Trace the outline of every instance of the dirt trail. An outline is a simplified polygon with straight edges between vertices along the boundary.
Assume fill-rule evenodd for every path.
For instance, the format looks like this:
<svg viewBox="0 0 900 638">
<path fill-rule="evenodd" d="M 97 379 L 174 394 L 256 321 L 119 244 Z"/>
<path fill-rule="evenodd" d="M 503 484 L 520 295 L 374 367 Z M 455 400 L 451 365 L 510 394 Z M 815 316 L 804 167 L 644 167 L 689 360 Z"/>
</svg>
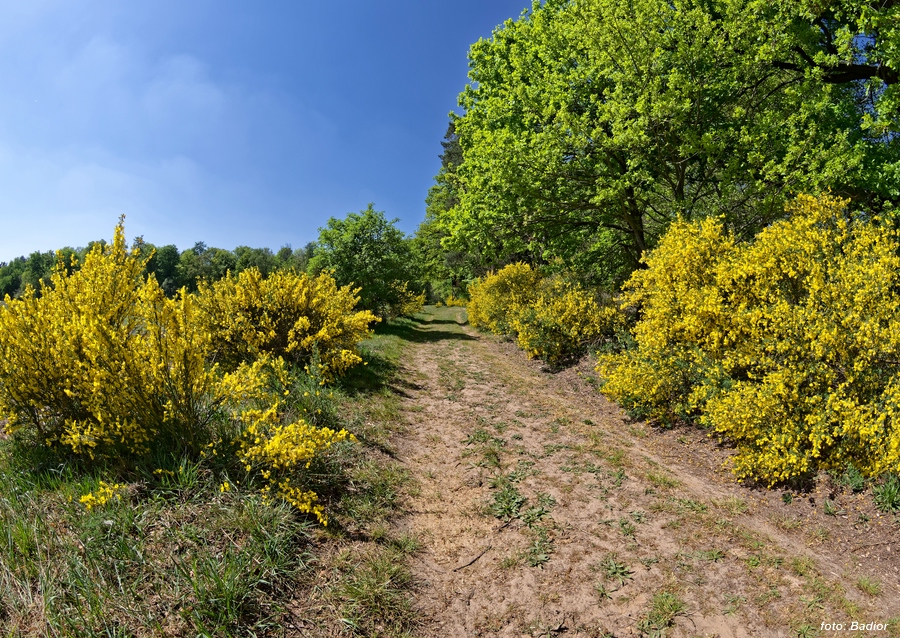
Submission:
<svg viewBox="0 0 900 638">
<path fill-rule="evenodd" d="M 551 376 L 510 345 L 468 328 L 463 308 L 441 308 L 423 315 L 405 363 L 409 384 L 403 407 L 411 427 L 397 446 L 399 458 L 417 479 L 405 502 L 407 514 L 401 525 L 422 539 L 422 549 L 412 558 L 423 636 L 794 636 L 835 635 L 820 631 L 821 623 L 894 623 L 879 631 L 854 631 L 851 635 L 898 636 L 900 611 L 898 521 L 872 513 L 848 495 L 830 494 L 837 516 L 825 516 L 815 494 L 805 494 L 788 503 L 778 494 L 741 486 L 719 467 L 728 454 L 696 431 L 653 432 L 645 425 L 631 423 L 584 379 L 587 366 Z"/>
</svg>

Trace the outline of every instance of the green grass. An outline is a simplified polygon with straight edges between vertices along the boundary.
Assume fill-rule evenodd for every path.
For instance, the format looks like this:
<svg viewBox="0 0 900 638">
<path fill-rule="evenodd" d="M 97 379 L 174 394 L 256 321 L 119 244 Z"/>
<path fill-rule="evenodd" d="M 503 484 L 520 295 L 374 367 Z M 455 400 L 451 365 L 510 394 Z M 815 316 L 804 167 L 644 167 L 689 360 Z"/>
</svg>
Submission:
<svg viewBox="0 0 900 638">
<path fill-rule="evenodd" d="M 699 553 L 699 557 L 704 560 L 711 562 L 717 562 L 721 560 L 725 557 L 725 553 L 723 551 L 716 549 L 710 550 L 704 550 Z"/>
<path fill-rule="evenodd" d="M 686 605 L 677 595 L 671 592 L 663 591 L 654 595 L 650 602 L 650 607 L 638 623 L 637 628 L 642 635 L 653 636 L 663 636 L 668 628 L 672 626 L 676 617 L 684 613 Z"/>
<path fill-rule="evenodd" d="M 492 437 L 488 431 L 478 428 L 462 442 L 466 445 L 472 445 L 482 443 L 488 443 Z"/>
<path fill-rule="evenodd" d="M 620 532 L 627 538 L 634 539 L 636 531 L 636 527 L 632 522 L 625 518 L 619 519 L 618 525 Z"/>
<path fill-rule="evenodd" d="M 520 511 L 520 518 L 522 522 L 526 527 L 533 528 L 549 513 L 549 510 L 539 506 L 526 509 Z"/>
<path fill-rule="evenodd" d="M 409 590 L 412 585 L 412 576 L 405 560 L 406 553 L 394 547 L 377 547 L 355 560 L 346 560 L 334 590 L 340 602 L 341 620 L 347 627 L 362 635 L 391 637 L 406 635 L 415 626 L 416 616 L 410 602 Z"/>
<path fill-rule="evenodd" d="M 647 472 L 646 477 L 656 487 L 669 489 L 680 486 L 679 481 L 665 474 L 661 473 Z"/>
<path fill-rule="evenodd" d="M 345 521 L 347 525 L 370 525 L 380 523 L 389 518 L 396 508 L 402 489 L 408 484 L 410 479 L 408 471 L 396 462 L 370 458 L 363 451 L 348 471 L 351 484 L 335 507 L 339 521 Z"/>
<path fill-rule="evenodd" d="M 864 576 L 859 578 L 856 584 L 857 588 L 862 592 L 870 596 L 878 596 L 882 590 L 881 582 L 876 579 L 874 579 Z"/>
<path fill-rule="evenodd" d="M 245 470 L 234 463 L 229 423 L 214 424 L 221 437 L 205 458 L 175 457 L 161 450 L 129 467 L 113 462 L 91 466 L 49 454 L 17 439 L 0 440 L 0 636 L 134 636 L 139 635 L 276 636 L 301 619 L 331 634 L 339 627 L 356 627 L 367 635 L 404 636 L 416 625 L 408 604 L 411 578 L 405 559 L 419 548 L 416 538 L 391 533 L 391 522 L 401 495 L 411 485 L 408 473 L 391 458 L 391 436 L 402 428 L 399 393 L 410 384 L 399 373 L 399 360 L 408 342 L 439 337 L 423 329 L 421 320 L 405 319 L 379 326 L 374 336 L 360 346 L 366 365 L 357 366 L 335 386 L 320 386 L 320 379 L 298 375 L 284 391 L 284 420 L 303 418 L 316 425 L 349 429 L 359 438 L 359 444 L 340 443 L 304 472 L 304 487 L 317 491 L 330 519 L 327 529 L 279 500 L 266 500 Z M 79 499 L 98 490 L 101 481 L 123 484 L 116 497 L 89 510 Z M 341 575 L 337 581 L 322 582 L 320 575 L 332 569 Z M 340 563 L 341 548 L 351 548 L 356 559 Z"/>
<path fill-rule="evenodd" d="M 3 607 L 0 622 L 6 635 L 39 635 L 45 631 L 65 636 L 138 635 L 163 632 L 226 636 L 251 630 L 260 634 L 288 619 L 283 602 L 290 582 L 304 573 L 311 559 L 310 546 L 313 523 L 299 517 L 284 504 L 262 502 L 260 495 L 238 491 L 221 492 L 196 464 L 183 461 L 163 483 L 128 486 L 121 497 L 88 511 L 77 497 L 96 489 L 99 478 L 89 475 L 77 476 L 64 469 L 49 477 L 36 476 L 17 467 L 8 454 L 3 454 L 0 482 L 0 597 Z"/>
<path fill-rule="evenodd" d="M 532 541 L 523 554 L 523 558 L 526 564 L 531 567 L 541 567 L 550 560 L 551 555 L 555 549 L 551 538 L 549 537 L 547 528 L 540 526 L 535 526 L 532 531 Z"/>
<path fill-rule="evenodd" d="M 594 590 L 598 597 L 601 602 L 612 599 L 611 593 L 608 589 L 604 583 L 595 583 Z"/>
<path fill-rule="evenodd" d="M 633 576 L 633 571 L 624 563 L 619 562 L 616 554 L 608 554 L 599 564 L 597 568 L 604 577 L 608 580 L 617 582 L 620 587 L 625 585 Z"/>
<path fill-rule="evenodd" d="M 749 508 L 745 500 L 738 497 L 733 496 L 720 500 L 713 501 L 717 507 L 727 512 L 729 515 L 734 516 L 745 513 Z"/>
<path fill-rule="evenodd" d="M 489 512 L 494 516 L 504 520 L 508 520 L 519 517 L 520 511 L 527 500 L 512 484 L 508 484 L 494 492 L 490 501 L 487 507 Z"/>
<path fill-rule="evenodd" d="M 850 489 L 854 492 L 863 492 L 867 486 L 868 482 L 866 479 L 853 464 L 848 464 L 844 471 L 839 478 L 839 482 Z"/>
<path fill-rule="evenodd" d="M 873 488 L 874 500 L 877 508 L 884 512 L 896 512 L 900 511 L 900 476 L 893 474 L 888 474 L 882 483 Z"/>
</svg>

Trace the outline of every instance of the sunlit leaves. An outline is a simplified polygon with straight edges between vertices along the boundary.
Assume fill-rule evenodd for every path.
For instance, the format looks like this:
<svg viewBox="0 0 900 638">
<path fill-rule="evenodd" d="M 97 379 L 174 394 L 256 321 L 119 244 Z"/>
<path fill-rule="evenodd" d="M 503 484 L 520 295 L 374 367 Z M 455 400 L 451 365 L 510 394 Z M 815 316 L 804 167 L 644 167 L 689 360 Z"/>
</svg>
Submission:
<svg viewBox="0 0 900 638">
<path fill-rule="evenodd" d="M 821 72 L 799 70 L 784 61 L 796 59 L 795 49 L 815 34 L 816 23 L 798 3 L 745 2 L 673 3 L 662 0 L 580 0 L 535 4 L 530 13 L 497 29 L 491 39 L 478 41 L 470 51 L 470 84 L 459 97 L 464 114 L 453 119 L 464 159 L 455 169 L 453 188 L 459 200 L 440 220 L 450 248 L 480 250 L 487 258 L 531 254 L 543 259 L 561 257 L 569 267 L 611 284 L 629 273 L 674 219 L 724 215 L 728 227 L 747 237 L 781 214 L 788 191 L 851 193 L 859 203 L 896 198 L 897 145 L 864 134 L 865 111 L 856 85 L 825 82 Z"/>
</svg>

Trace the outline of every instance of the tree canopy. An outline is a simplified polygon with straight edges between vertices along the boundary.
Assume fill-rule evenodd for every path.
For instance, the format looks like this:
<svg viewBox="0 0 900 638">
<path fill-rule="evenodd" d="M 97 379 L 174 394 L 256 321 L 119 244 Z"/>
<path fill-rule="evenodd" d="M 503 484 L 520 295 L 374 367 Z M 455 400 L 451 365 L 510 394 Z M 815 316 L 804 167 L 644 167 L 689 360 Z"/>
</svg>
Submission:
<svg viewBox="0 0 900 638">
<path fill-rule="evenodd" d="M 358 213 L 349 213 L 344 219 L 330 218 L 325 227 L 321 228 L 314 254 L 309 263 L 308 270 L 315 274 L 328 269 L 340 286 L 352 285 L 360 288 L 360 307 L 374 312 L 382 317 L 396 314 L 395 310 L 406 302 L 409 295 L 407 285 L 418 280 L 410 241 L 395 225 L 398 220 L 388 220 L 383 212 L 374 210 L 374 205 L 370 203 L 366 209 Z"/>
<path fill-rule="evenodd" d="M 626 276 L 674 219 L 722 215 L 738 236 L 748 236 L 779 216 L 790 193 L 831 191 L 873 209 L 890 209 L 900 200 L 900 147 L 897 88 L 899 12 L 895 2 L 870 3 L 850 0 L 827 3 L 718 0 L 671 2 L 664 0 L 546 0 L 471 47 L 469 84 L 459 98 L 465 113 L 451 118 L 462 156 L 443 166 L 430 199 L 444 198 L 428 211 L 445 234 L 445 248 L 481 252 L 488 259 L 530 254 L 537 260 L 558 260 L 600 282 L 616 282 Z"/>
<path fill-rule="evenodd" d="M 303 248 L 294 250 L 286 244 L 275 254 L 268 248 L 253 248 L 239 245 L 234 251 L 207 246 L 204 242 L 198 242 L 191 248 L 180 252 L 175 245 L 157 246 L 138 237 L 133 242 L 132 249 L 138 250 L 142 258 L 146 260 L 145 275 L 154 275 L 167 296 L 173 297 L 183 286 L 195 291 L 200 280 L 215 281 L 221 279 L 228 271 L 235 273 L 256 267 L 264 277 L 279 269 L 287 269 L 302 272 L 306 270 L 310 255 L 315 251 L 315 242 L 310 242 Z M 76 248 L 66 247 L 57 251 L 35 252 L 28 257 L 18 257 L 7 263 L 0 263 L 0 301 L 7 294 L 13 297 L 21 295 L 29 284 L 39 295 L 42 283 L 52 286 L 51 275 L 60 260 L 69 272 L 80 267 L 91 246 L 102 242 L 92 242 L 86 247 Z"/>
<path fill-rule="evenodd" d="M 497 265 L 485 261 L 475 245 L 447 250 L 444 244 L 451 234 L 442 222 L 446 214 L 459 204 L 456 174 L 456 169 L 462 161 L 462 151 L 454 124 L 450 122 L 442 145 L 444 151 L 440 156 L 442 166 L 426 199 L 426 214 L 413 239 L 413 249 L 417 263 L 423 275 L 430 283 L 433 295 L 442 298 L 449 296 L 461 297 L 464 293 L 468 280 L 484 274 L 489 266 Z"/>
</svg>

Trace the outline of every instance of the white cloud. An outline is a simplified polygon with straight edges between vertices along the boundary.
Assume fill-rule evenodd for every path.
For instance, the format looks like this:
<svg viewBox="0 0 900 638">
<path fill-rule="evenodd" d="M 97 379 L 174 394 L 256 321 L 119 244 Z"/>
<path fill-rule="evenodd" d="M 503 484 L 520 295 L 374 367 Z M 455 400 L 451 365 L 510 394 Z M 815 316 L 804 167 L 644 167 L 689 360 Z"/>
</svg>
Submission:
<svg viewBox="0 0 900 638">
<path fill-rule="evenodd" d="M 227 107 L 228 96 L 224 89 L 208 78 L 205 65 L 194 57 L 187 55 L 177 55 L 163 60 L 142 95 L 142 104 L 148 116 L 152 118 L 167 121 L 174 115 L 181 117 L 206 118 L 219 116 Z"/>
<path fill-rule="evenodd" d="M 132 57 L 127 48 L 102 35 L 98 35 L 92 38 L 78 50 L 74 56 L 66 60 L 60 60 L 61 64 L 56 76 L 56 86 L 65 94 L 71 96 L 76 95 L 95 96 L 102 92 L 118 89 L 119 84 L 131 73 L 136 61 Z"/>
<path fill-rule="evenodd" d="M 289 225 L 316 228 L 324 214 L 339 214 L 365 205 L 331 208 L 347 194 L 318 192 L 329 187 L 323 154 L 335 153 L 341 132 L 330 117 L 279 90 L 277 80 L 223 67 L 197 53 L 162 46 L 154 35 L 117 30 L 110 16 L 123 8 L 103 0 L 69 3 L 56 0 L 0 4 L 0 136 L 0 262 L 22 254 L 109 237 L 119 214 L 127 214 L 126 231 L 156 243 L 175 243 L 184 249 L 199 240 L 229 248 L 238 243 L 273 246 L 312 239 L 290 235 Z M 165 30 L 163 18 L 147 29 Z M 19 5 L 35 6 L 34 10 L 16 10 Z M 303 221 L 316 214 L 315 222 Z"/>
</svg>

